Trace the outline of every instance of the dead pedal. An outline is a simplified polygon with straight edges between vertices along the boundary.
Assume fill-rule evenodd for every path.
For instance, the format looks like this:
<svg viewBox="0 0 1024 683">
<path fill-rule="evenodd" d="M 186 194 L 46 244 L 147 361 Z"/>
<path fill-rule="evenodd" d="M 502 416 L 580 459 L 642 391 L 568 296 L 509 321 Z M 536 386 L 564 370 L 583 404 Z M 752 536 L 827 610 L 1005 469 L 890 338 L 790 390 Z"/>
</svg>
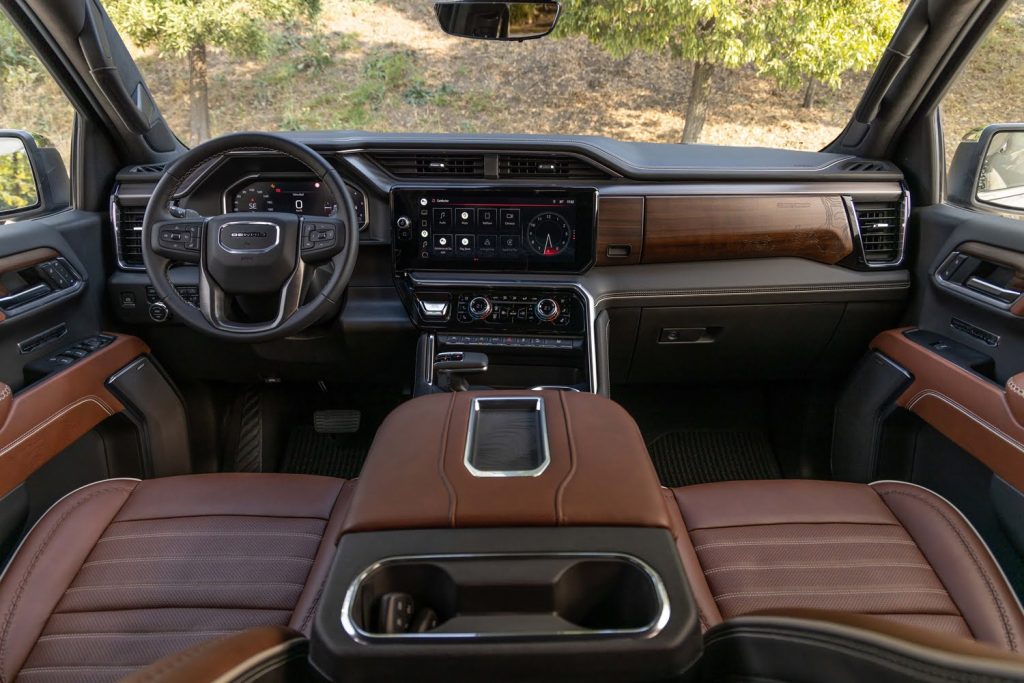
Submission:
<svg viewBox="0 0 1024 683">
<path fill-rule="evenodd" d="M 357 410 L 322 410 L 314 412 L 314 428 L 317 433 L 324 434 L 345 434 L 354 433 L 359 430 L 361 419 L 361 412 Z"/>
</svg>

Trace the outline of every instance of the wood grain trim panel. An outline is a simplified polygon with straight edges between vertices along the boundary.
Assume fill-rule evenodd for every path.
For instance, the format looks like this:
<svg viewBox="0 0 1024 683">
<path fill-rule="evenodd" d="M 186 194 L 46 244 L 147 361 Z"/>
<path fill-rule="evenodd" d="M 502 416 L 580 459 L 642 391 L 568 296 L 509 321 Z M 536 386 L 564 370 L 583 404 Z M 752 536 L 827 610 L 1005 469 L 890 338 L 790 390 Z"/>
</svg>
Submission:
<svg viewBox="0 0 1024 683">
<path fill-rule="evenodd" d="M 908 339 L 903 333 L 905 329 L 882 332 L 870 345 L 913 374 L 913 382 L 897 400 L 898 405 L 905 407 L 980 461 L 1013 486 L 1024 491 L 1024 425 L 1016 420 L 1005 389 L 966 370 Z"/>
<path fill-rule="evenodd" d="M 58 252 L 50 248 L 37 248 L 31 250 L 2 257 L 0 257 L 0 274 L 4 274 L 24 269 L 36 264 L 56 258 L 59 256 Z"/>
<path fill-rule="evenodd" d="M 797 257 L 833 265 L 853 253 L 852 231 L 841 196 L 788 196 L 703 196 L 647 197 L 642 262 L 647 263 L 778 257 Z"/>
<path fill-rule="evenodd" d="M 122 411 L 124 407 L 105 385 L 107 378 L 150 349 L 139 338 L 120 335 L 110 344 L 65 369 L 14 395 L 3 391 L 6 385 L 0 386 L 0 394 L 7 394 L 6 398 L 0 398 L 0 496 L 10 492 L 51 459 L 108 417 Z"/>
<path fill-rule="evenodd" d="M 644 239 L 644 211 L 645 199 L 641 197 L 600 197 L 598 211 L 596 265 L 631 265 L 640 263 Z M 608 256 L 608 251 L 611 246 L 629 248 L 629 255 L 621 257 Z"/>
</svg>

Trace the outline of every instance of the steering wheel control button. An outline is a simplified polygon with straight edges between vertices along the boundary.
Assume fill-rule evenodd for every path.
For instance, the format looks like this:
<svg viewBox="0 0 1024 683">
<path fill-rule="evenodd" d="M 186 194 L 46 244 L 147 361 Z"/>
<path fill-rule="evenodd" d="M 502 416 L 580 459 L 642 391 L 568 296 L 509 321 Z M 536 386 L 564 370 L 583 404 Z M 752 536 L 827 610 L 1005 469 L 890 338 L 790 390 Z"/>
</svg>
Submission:
<svg viewBox="0 0 1024 683">
<path fill-rule="evenodd" d="M 198 252 L 200 248 L 200 243 L 202 227 L 202 223 L 196 222 L 187 222 L 183 223 L 168 223 L 159 227 L 158 238 L 160 246 L 166 249 L 183 252 L 188 251 Z"/>
<path fill-rule="evenodd" d="M 168 320 L 170 316 L 169 310 L 165 304 L 161 302 L 158 302 L 151 304 L 148 310 L 149 316 L 151 320 L 158 323 L 162 323 Z"/>
</svg>

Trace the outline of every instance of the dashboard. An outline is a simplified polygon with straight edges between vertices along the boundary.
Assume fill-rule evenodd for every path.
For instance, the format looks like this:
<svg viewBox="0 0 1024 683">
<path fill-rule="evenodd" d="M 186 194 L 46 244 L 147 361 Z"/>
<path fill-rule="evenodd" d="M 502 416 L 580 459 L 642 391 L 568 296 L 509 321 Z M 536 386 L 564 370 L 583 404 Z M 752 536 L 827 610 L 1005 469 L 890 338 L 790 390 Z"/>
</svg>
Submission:
<svg viewBox="0 0 1024 683">
<path fill-rule="evenodd" d="M 395 227 L 394 240 L 395 264 L 398 271 L 464 269 L 488 271 L 560 272 L 583 272 L 594 260 L 597 194 L 595 189 L 542 188 L 437 190 L 425 188 L 399 188 L 390 193 Z"/>
<path fill-rule="evenodd" d="M 337 203 L 320 181 L 311 176 L 264 176 L 257 175 L 244 177 L 224 190 L 222 205 L 224 213 L 257 212 L 283 212 L 301 215 L 331 216 L 337 213 Z M 348 186 L 359 225 L 362 230 L 368 225 L 368 215 L 365 195 L 359 188 Z"/>
</svg>

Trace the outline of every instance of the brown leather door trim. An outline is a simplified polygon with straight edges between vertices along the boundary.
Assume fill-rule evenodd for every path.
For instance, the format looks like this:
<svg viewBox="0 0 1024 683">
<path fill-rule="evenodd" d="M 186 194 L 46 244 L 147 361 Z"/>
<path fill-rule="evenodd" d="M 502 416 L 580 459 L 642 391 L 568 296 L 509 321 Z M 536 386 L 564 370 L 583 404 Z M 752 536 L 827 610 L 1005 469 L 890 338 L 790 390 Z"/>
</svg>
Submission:
<svg viewBox="0 0 1024 683">
<path fill-rule="evenodd" d="M 15 488 L 52 458 L 107 418 L 123 410 L 123 406 L 105 386 L 107 378 L 150 349 L 137 337 L 120 335 L 107 346 L 94 352 L 65 369 L 13 395 L 5 385 L 0 385 L 0 496 Z"/>
<path fill-rule="evenodd" d="M 909 410 L 972 455 L 1013 486 L 1024 491 L 1024 425 L 1015 420 L 1007 390 L 945 359 L 928 349 L 910 340 L 904 335 L 905 329 L 884 331 L 873 340 L 871 347 L 887 356 L 912 374 L 914 381 L 897 400 L 897 404 Z"/>
</svg>

